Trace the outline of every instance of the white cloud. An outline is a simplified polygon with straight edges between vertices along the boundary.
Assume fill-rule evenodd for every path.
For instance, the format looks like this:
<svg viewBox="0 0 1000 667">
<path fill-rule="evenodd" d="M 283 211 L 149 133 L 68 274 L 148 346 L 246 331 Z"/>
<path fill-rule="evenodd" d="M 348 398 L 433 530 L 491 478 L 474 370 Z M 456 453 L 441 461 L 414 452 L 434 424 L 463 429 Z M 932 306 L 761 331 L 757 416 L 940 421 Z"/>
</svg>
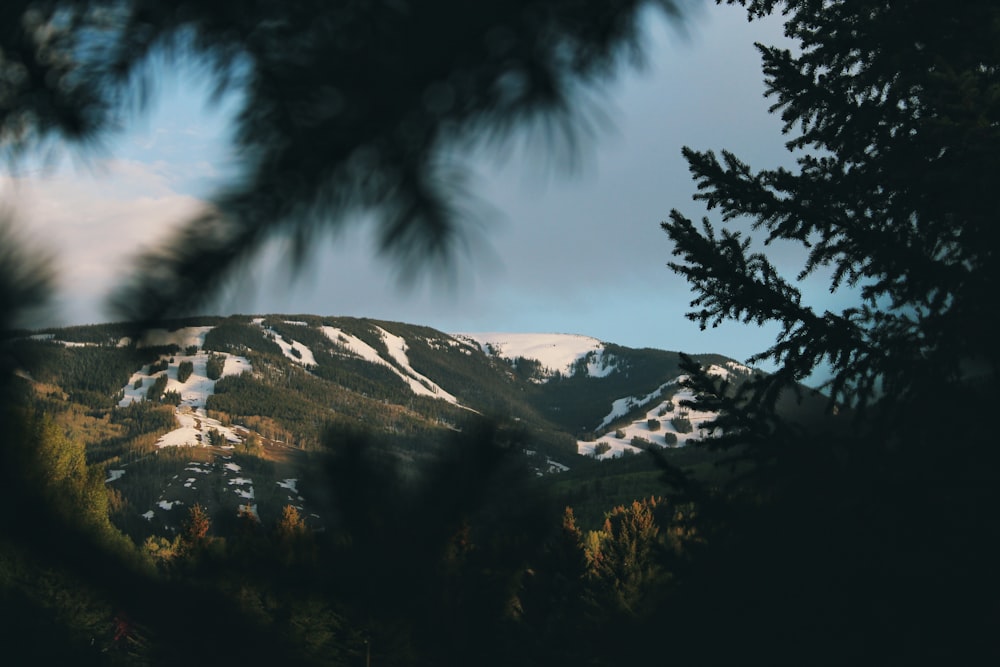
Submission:
<svg viewBox="0 0 1000 667">
<path fill-rule="evenodd" d="M 291 258 L 280 240 L 266 246 L 216 301 L 221 312 L 272 312 L 356 315 L 426 324 L 446 330 L 580 333 L 620 344 L 727 353 L 741 359 L 773 342 L 775 331 L 730 323 L 704 332 L 683 317 L 692 296 L 688 283 L 665 268 L 670 258 L 670 242 L 657 225 L 675 207 L 696 220 L 704 209 L 690 198 L 696 189 L 679 150 L 684 144 L 700 150 L 730 148 L 760 169 L 789 162 L 778 118 L 768 114 L 754 41 L 782 43 L 780 20 L 747 24 L 741 8 L 708 6 L 688 23 L 689 39 L 683 39 L 663 23 L 651 26 L 650 66 L 642 73 L 626 73 L 608 89 L 607 103 L 616 131 L 602 131 L 585 147 L 585 158 L 570 175 L 552 169 L 554 160 L 534 144 L 510 151 L 507 161 L 471 156 L 472 192 L 494 208 L 484 216 L 485 240 L 457 259 L 453 283 L 432 278 L 399 283 L 392 261 L 376 257 L 372 224 L 352 224 L 339 235 L 322 235 L 311 246 L 316 252 L 297 282 L 287 279 Z M 216 106 L 204 103 L 210 86 L 193 71 L 164 70 L 158 103 L 129 130 L 115 150 L 119 158 L 98 164 L 86 173 L 58 171 L 44 178 L 0 179 L 0 201 L 11 200 L 32 231 L 60 255 L 62 322 L 92 322 L 107 319 L 100 307 L 113 285 L 128 273 L 130 257 L 161 240 L 205 204 L 198 198 L 239 173 L 241 156 L 227 143 L 238 96 Z M 798 260 L 801 256 L 782 251 L 777 260 Z"/>
<path fill-rule="evenodd" d="M 63 311 L 59 319 L 66 322 L 92 322 L 104 318 L 101 305 L 116 281 L 127 274 L 131 259 L 139 251 L 163 240 L 173 228 L 196 214 L 205 203 L 193 197 L 175 192 L 165 171 L 165 164 L 147 164 L 125 160 L 111 160 L 86 171 L 58 170 L 50 174 L 15 178 L 0 176 L 0 198 L 13 205 L 17 216 L 31 235 L 45 244 L 57 255 L 59 298 Z"/>
</svg>

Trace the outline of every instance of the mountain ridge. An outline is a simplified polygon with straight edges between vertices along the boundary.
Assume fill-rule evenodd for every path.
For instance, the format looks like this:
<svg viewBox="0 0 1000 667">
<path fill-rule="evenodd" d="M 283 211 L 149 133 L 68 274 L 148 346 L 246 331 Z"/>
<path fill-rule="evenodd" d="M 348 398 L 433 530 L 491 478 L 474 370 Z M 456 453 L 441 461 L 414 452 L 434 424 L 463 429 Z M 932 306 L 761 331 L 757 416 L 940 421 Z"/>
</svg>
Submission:
<svg viewBox="0 0 1000 667">
<path fill-rule="evenodd" d="M 38 411 L 58 416 L 64 427 L 86 441 L 88 463 L 104 467 L 106 484 L 123 498 L 116 522 L 136 540 L 179 529 L 177 507 L 199 503 L 230 524 L 241 511 L 273 517 L 284 502 L 297 507 L 318 529 L 326 519 L 310 512 L 309 468 L 333 433 L 366 432 L 402 461 L 419 461 L 429 456 L 472 418 L 488 418 L 507 428 L 530 467 L 543 476 L 578 467 L 588 460 L 618 458 L 652 448 L 675 449 L 710 435 L 702 426 L 716 416 L 679 405 L 692 396 L 681 385 L 680 353 L 649 348 L 635 349 L 577 334 L 447 333 L 425 326 L 365 318 L 272 314 L 184 318 L 136 337 L 126 324 L 115 323 L 25 331 L 5 342 L 32 391 Z M 725 356 L 695 355 L 713 373 L 743 380 L 756 372 Z"/>
<path fill-rule="evenodd" d="M 366 362 L 386 368 L 415 393 L 430 398 L 440 398 L 457 405 L 457 398 L 444 388 L 449 380 L 436 381 L 411 364 L 406 352 L 417 344 L 415 364 L 440 377 L 448 378 L 447 370 L 428 356 L 428 351 L 459 351 L 471 357 L 476 346 L 482 354 L 477 372 L 492 364 L 492 369 L 537 385 L 557 384 L 561 381 L 600 379 L 624 375 L 637 384 L 637 390 L 614 397 L 586 423 L 571 427 L 581 432 L 606 427 L 609 410 L 617 400 L 644 395 L 678 377 L 676 362 L 680 353 L 652 348 L 629 348 L 579 334 L 494 332 L 490 333 L 447 333 L 418 325 L 364 318 L 322 317 L 307 315 L 269 315 L 265 316 L 197 317 L 174 322 L 172 330 L 156 329 L 146 332 L 135 348 L 187 347 L 197 340 L 202 347 L 208 332 L 227 326 L 257 327 L 266 341 L 257 341 L 315 375 L 320 366 L 312 352 L 318 329 L 327 340 L 323 353 L 348 363 Z M 35 341 L 61 342 L 67 346 L 127 347 L 133 342 L 119 333 L 125 325 L 107 324 L 44 329 L 28 336 Z M 251 349 L 253 341 L 234 339 L 231 332 L 208 344 L 207 350 L 234 355 L 242 348 Z M 751 370 L 720 354 L 694 355 L 710 363 L 727 363 L 749 375 Z M 630 372 L 649 364 L 650 356 L 657 358 L 652 373 L 658 382 L 650 381 L 650 372 L 630 376 Z M 328 323 L 351 324 L 347 331 Z M 307 331 L 313 340 L 297 340 Z M 97 332 L 106 331 L 103 341 Z M 208 319 L 213 324 L 197 324 Z"/>
<path fill-rule="evenodd" d="M 135 348 L 176 348 L 175 352 L 194 343 L 200 349 L 233 355 L 256 344 L 245 331 L 234 337 L 232 330 L 222 334 L 220 327 L 256 327 L 264 340 L 255 341 L 314 375 L 321 365 L 313 354 L 318 329 L 326 339 L 322 353 L 347 363 L 366 362 L 386 368 L 416 394 L 457 404 L 457 399 L 444 386 L 449 380 L 436 381 L 415 366 L 428 369 L 429 374 L 447 378 L 449 374 L 430 358 L 427 351 L 458 351 L 472 358 L 477 347 L 482 356 L 476 372 L 489 368 L 537 385 L 557 384 L 561 381 L 606 378 L 625 375 L 637 384 L 638 391 L 617 396 L 606 402 L 609 409 L 618 400 L 646 394 L 681 375 L 675 372 L 679 353 L 652 348 L 629 348 L 580 334 L 501 332 L 479 333 L 446 333 L 424 326 L 375 319 L 272 314 L 267 316 L 193 317 L 173 322 L 171 329 L 151 329 L 135 344 Z M 87 346 L 125 348 L 133 345 L 129 337 L 122 335 L 128 325 L 106 324 L 42 329 L 22 337 L 39 342 L 61 343 L 67 347 Z M 719 354 L 693 355 L 711 364 L 725 363 L 749 376 L 752 370 Z M 609 410 L 603 410 L 587 423 L 578 427 L 581 432 L 607 427 Z M 652 356 L 660 365 L 651 372 L 659 382 L 649 381 L 650 372 L 629 374 L 648 364 Z M 406 352 L 416 344 L 416 360 L 412 366 Z M 350 324 L 345 330 L 329 323 Z M 136 400 L 135 392 L 127 392 Z"/>
</svg>

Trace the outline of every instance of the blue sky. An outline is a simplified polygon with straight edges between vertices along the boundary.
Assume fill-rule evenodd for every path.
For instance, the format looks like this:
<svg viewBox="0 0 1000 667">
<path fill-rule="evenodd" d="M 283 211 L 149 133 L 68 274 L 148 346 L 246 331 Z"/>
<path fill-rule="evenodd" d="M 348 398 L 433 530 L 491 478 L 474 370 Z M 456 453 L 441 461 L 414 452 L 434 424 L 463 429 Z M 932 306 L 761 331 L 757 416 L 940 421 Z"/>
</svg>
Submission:
<svg viewBox="0 0 1000 667">
<path fill-rule="evenodd" d="M 755 41 L 782 43 L 780 21 L 747 23 L 741 9 L 710 4 L 690 14 L 683 31 L 656 18 L 649 21 L 649 64 L 641 71 L 628 71 L 609 87 L 601 104 L 610 122 L 586 146 L 574 170 L 562 169 L 543 149 L 519 140 L 502 160 L 491 154 L 474 155 L 468 163 L 473 193 L 481 202 L 482 233 L 456 261 L 449 278 L 430 268 L 416 281 L 401 281 L 389 261 L 378 257 L 364 219 L 316 248 L 312 262 L 293 279 L 287 270 L 288 256 L 279 241 L 268 247 L 224 293 L 214 310 L 220 314 L 274 312 L 364 316 L 422 324 L 451 332 L 493 331 L 578 333 L 629 346 L 726 354 L 742 360 L 772 343 L 776 330 L 732 323 L 704 332 L 683 317 L 692 296 L 686 283 L 667 269 L 671 247 L 659 224 L 674 206 L 694 219 L 702 215 L 680 148 L 730 149 L 758 169 L 791 163 L 778 118 L 768 114 Z M 61 297 L 48 316 L 52 324 L 104 322 L 109 316 L 103 305 L 109 290 L 127 271 L 127 258 L 162 238 L 196 208 L 240 163 L 228 146 L 228 117 L 238 106 L 238 98 L 209 103 L 207 82 L 192 65 L 181 63 L 162 68 L 153 106 L 144 114 L 128 121 L 104 152 L 85 161 L 63 161 L 49 171 L 27 170 L 0 182 L 37 238 L 57 248 L 61 275 Z M 821 280 L 804 286 L 820 305 L 835 306 L 842 295 L 828 296 Z M 778 248 L 778 260 L 795 272 L 800 253 Z"/>
</svg>

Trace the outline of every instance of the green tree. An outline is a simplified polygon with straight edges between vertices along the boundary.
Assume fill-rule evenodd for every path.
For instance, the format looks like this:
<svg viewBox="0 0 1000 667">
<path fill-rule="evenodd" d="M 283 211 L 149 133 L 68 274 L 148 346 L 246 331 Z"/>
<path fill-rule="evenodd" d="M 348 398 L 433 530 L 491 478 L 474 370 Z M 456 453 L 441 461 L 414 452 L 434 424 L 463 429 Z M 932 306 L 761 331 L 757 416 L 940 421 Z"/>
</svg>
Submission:
<svg viewBox="0 0 1000 667">
<path fill-rule="evenodd" d="M 242 447 L 246 454 L 254 456 L 258 456 L 262 454 L 263 450 L 263 446 L 259 437 L 256 432 L 251 431 L 247 433 L 246 438 L 241 442 Z"/>
<path fill-rule="evenodd" d="M 177 534 L 172 541 L 163 536 L 149 536 L 144 542 L 141 549 L 161 567 L 165 567 L 175 559 L 183 550 L 182 536 Z"/>
<path fill-rule="evenodd" d="M 685 416 L 678 416 L 670 419 L 671 424 L 678 433 L 689 433 L 693 431 L 693 426 L 690 421 L 690 419 Z"/>
<path fill-rule="evenodd" d="M 87 466 L 85 448 L 80 442 L 70 437 L 49 417 L 38 415 L 27 415 L 27 421 L 30 430 L 26 447 L 21 453 L 29 484 L 42 492 L 48 503 L 66 518 L 95 530 L 106 536 L 116 535 L 120 537 L 108 520 L 108 493 L 104 483 L 104 473 L 101 466 Z"/>
<path fill-rule="evenodd" d="M 311 530 L 297 509 L 290 504 L 286 504 L 282 509 L 281 515 L 275 525 L 274 530 L 274 544 L 280 561 L 287 564 L 296 563 L 302 564 L 314 561 L 316 557 L 316 541 Z"/>
<path fill-rule="evenodd" d="M 206 364 L 206 376 L 212 380 L 217 380 L 221 378 L 224 370 L 225 362 L 225 355 L 210 354 Z"/>
<path fill-rule="evenodd" d="M 305 523 L 298 511 L 294 506 L 287 504 L 282 508 L 282 513 L 275 527 L 275 533 L 277 538 L 281 541 L 291 541 L 297 539 L 307 531 Z"/>
<path fill-rule="evenodd" d="M 193 374 L 193 362 L 189 361 L 183 361 L 178 365 L 177 378 L 178 382 L 183 383 Z"/>
<path fill-rule="evenodd" d="M 162 373 L 156 377 L 153 384 L 147 389 L 146 395 L 146 399 L 152 401 L 158 401 L 163 395 L 168 382 L 168 378 L 166 373 Z"/>
<path fill-rule="evenodd" d="M 174 390 L 165 391 L 161 397 L 161 403 L 177 406 L 182 402 L 182 396 L 178 391 Z"/>
<path fill-rule="evenodd" d="M 665 580 L 660 561 L 654 552 L 659 541 L 660 530 L 655 514 L 659 499 L 650 498 L 613 508 L 607 515 L 601 530 L 588 533 L 585 543 L 586 560 L 589 565 L 588 577 L 594 584 L 593 590 L 594 600 L 599 607 L 608 606 L 629 616 L 636 616 L 648 613 L 659 600 L 659 587 Z"/>
<path fill-rule="evenodd" d="M 181 536 L 187 548 L 191 549 L 196 548 L 203 544 L 208 538 L 208 532 L 211 526 L 211 521 L 207 512 L 203 506 L 197 503 L 189 508 L 188 517 L 183 523 Z"/>
</svg>

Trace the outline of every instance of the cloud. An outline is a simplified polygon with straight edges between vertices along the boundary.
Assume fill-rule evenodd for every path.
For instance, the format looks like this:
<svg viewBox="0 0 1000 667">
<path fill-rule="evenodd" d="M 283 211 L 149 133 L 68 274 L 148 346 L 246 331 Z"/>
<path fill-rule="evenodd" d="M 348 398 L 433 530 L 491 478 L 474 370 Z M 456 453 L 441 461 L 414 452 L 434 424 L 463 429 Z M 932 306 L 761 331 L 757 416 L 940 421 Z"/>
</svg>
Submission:
<svg viewBox="0 0 1000 667">
<path fill-rule="evenodd" d="M 12 204 L 29 234 L 45 243 L 56 255 L 62 321 L 70 323 L 99 321 L 103 316 L 102 303 L 113 286 L 127 273 L 131 259 L 139 250 L 157 244 L 177 225 L 196 214 L 204 205 L 203 201 L 174 191 L 160 163 L 146 164 L 124 160 L 112 160 L 96 164 L 86 171 L 59 170 L 51 174 L 28 177 L 0 177 L 0 196 Z"/>
<path fill-rule="evenodd" d="M 712 7 L 689 25 L 689 39 L 681 39 L 668 24 L 651 25 L 650 65 L 644 72 L 627 74 L 610 87 L 607 105 L 615 129 L 604 128 L 582 148 L 587 159 L 567 173 L 545 153 L 545 142 L 519 142 L 499 160 L 482 151 L 469 161 L 470 189 L 497 212 L 486 220 L 487 249 L 477 248 L 457 266 L 458 285 L 434 279 L 433 273 L 418 286 L 400 290 L 390 264 L 374 257 L 373 246 L 364 232 L 316 244 L 315 267 L 290 287 L 282 277 L 280 251 L 254 267 L 252 278 L 220 305 L 226 312 L 302 312 L 365 316 L 416 322 L 447 330 L 506 330 L 580 333 L 632 346 L 721 352 L 745 358 L 774 340 L 774 332 L 735 325 L 704 332 L 682 317 L 692 296 L 689 285 L 665 267 L 671 258 L 669 240 L 658 226 L 675 206 L 696 220 L 705 210 L 690 198 L 696 190 L 680 151 L 685 144 L 700 149 L 730 148 L 761 168 L 792 161 L 784 149 L 780 120 L 768 114 L 759 60 L 752 42 L 781 42 L 781 22 L 747 24 L 740 8 Z"/>
<path fill-rule="evenodd" d="M 554 169 L 560 162 L 544 152 L 544 142 L 519 141 L 502 161 L 480 153 L 470 158 L 471 192 L 483 201 L 484 241 L 457 258 L 451 282 L 430 271 L 420 280 L 400 284 L 393 264 L 377 256 L 372 226 L 359 219 L 350 231 L 315 243 L 314 263 L 295 281 L 289 282 L 289 255 L 278 241 L 268 246 L 218 299 L 219 312 L 275 312 L 365 316 L 424 324 L 448 331 L 508 331 L 581 333 L 628 346 L 719 352 L 742 359 L 769 346 L 776 331 L 729 324 L 704 332 L 683 317 L 692 296 L 688 284 L 665 267 L 670 258 L 670 242 L 659 226 L 673 207 L 695 220 L 705 212 L 691 197 L 696 190 L 680 152 L 684 144 L 699 150 L 728 148 L 758 169 L 790 164 L 779 119 L 768 113 L 755 42 L 784 44 L 780 19 L 747 24 L 742 8 L 709 6 L 689 22 L 687 39 L 666 23 L 650 24 L 649 66 L 641 73 L 626 73 L 609 88 L 605 107 L 615 129 L 602 127 L 582 149 L 584 158 L 569 173 Z M 191 83 L 192 74 L 165 72 L 165 90 L 142 126 L 131 128 L 114 158 L 82 173 L 61 170 L 45 177 L 0 179 L 0 198 L 12 198 L 29 227 L 60 254 L 63 323 L 82 323 L 103 320 L 102 302 L 115 283 L 128 273 L 130 257 L 160 240 L 204 206 L 204 198 L 241 166 L 227 143 L 238 98 L 215 107 L 198 103 L 198 94 L 211 86 Z M 779 263 L 795 270 L 801 256 L 779 247 Z M 807 296 L 825 296 L 820 282 Z"/>
</svg>

